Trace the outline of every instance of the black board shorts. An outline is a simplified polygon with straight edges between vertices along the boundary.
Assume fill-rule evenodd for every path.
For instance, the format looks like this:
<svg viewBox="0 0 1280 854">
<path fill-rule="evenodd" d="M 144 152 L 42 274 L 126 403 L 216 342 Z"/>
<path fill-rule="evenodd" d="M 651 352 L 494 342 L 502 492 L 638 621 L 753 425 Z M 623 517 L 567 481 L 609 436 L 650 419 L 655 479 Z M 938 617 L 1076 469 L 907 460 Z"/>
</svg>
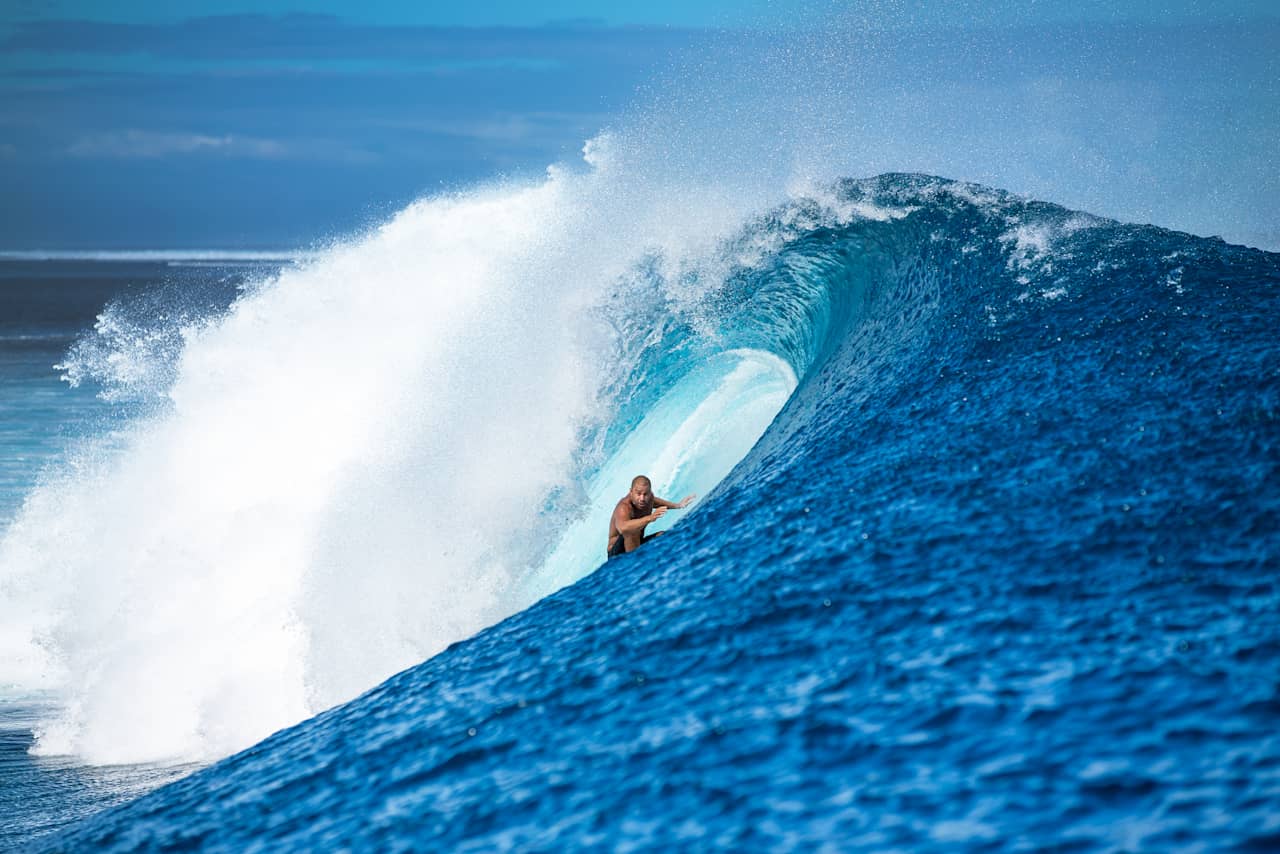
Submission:
<svg viewBox="0 0 1280 854">
<path fill-rule="evenodd" d="M 625 553 L 625 539 L 620 533 L 609 547 L 607 554 L 607 559 L 611 559 Z"/>
</svg>

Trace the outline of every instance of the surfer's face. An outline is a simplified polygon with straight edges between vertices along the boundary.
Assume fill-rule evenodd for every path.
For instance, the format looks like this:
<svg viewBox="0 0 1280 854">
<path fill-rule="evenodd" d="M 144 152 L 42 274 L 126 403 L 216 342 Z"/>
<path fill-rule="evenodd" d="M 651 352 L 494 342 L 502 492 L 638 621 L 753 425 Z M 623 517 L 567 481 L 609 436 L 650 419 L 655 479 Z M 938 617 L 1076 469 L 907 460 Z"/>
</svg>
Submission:
<svg viewBox="0 0 1280 854">
<path fill-rule="evenodd" d="M 632 487 L 630 494 L 631 503 L 638 509 L 644 509 L 651 505 L 652 499 L 651 487 L 647 484 L 640 484 Z"/>
</svg>

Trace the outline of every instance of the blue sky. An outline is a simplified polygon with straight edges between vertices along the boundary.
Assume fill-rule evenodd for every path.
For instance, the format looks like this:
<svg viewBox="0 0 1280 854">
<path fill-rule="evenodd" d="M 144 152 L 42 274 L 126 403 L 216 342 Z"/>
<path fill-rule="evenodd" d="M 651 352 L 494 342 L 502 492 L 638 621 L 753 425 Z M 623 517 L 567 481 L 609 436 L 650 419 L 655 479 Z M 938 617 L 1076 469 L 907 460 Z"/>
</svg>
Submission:
<svg viewBox="0 0 1280 854">
<path fill-rule="evenodd" d="M 356 4 L 346 0 L 329 0 L 300 3 L 295 0 L 247 0 L 243 2 L 208 2 L 204 0 L 137 0 L 107 4 L 93 0 L 62 0 L 58 2 L 19 2 L 10 19 L 70 19 L 127 22 L 161 22 L 201 16 L 249 14 L 280 15 L 302 12 L 335 16 L 355 22 L 395 25 L 478 26 L 537 26 L 561 21 L 592 20 L 611 25 L 654 24 L 705 26 L 728 20 L 740 20 L 743 14 L 769 14 L 771 3 L 766 0 L 704 0 L 697 2 L 674 0 L 600 3 L 581 0 L 544 0 L 534 3 L 527 0 L 510 0 L 466 3 L 418 2 L 411 0 L 365 0 Z"/>
<path fill-rule="evenodd" d="M 952 24 L 972 23 L 974 19 L 1037 21 L 1128 19 L 1158 22 L 1233 17 L 1277 17 L 1280 12 L 1270 0 L 1126 0 L 1082 0 L 1069 4 L 1033 0 L 989 0 L 981 4 L 941 0 L 858 0 L 854 2 L 775 0 L 620 0 L 603 4 L 597 0 L 490 0 L 468 3 L 446 3 L 439 0 L 311 0 L 249 0 L 213 2 L 206 0 L 129 0 L 107 4 L 98 0 L 9 0 L 4 20 L 85 20 L 127 22 L 163 22 L 199 16 L 249 14 L 278 15 L 300 12 L 337 16 L 350 21 L 394 25 L 479 26 L 536 26 L 563 21 L 590 20 L 610 25 L 734 26 L 739 25 L 781 26 L 800 21 L 815 21 L 841 10 L 871 15 L 891 26 L 913 19 Z"/>
<path fill-rule="evenodd" d="M 0 19 L 0 249 L 299 246 L 376 221 L 421 194 L 501 175 L 539 174 L 549 163 L 573 157 L 585 139 L 634 110 L 638 93 L 684 85 L 672 68 L 744 64 L 741 44 L 767 45 L 788 37 L 839 54 L 832 29 L 911 33 L 884 37 L 843 84 L 851 99 L 823 107 L 861 116 L 849 139 L 863 150 L 853 169 L 924 169 L 995 184 L 1096 210 L 1259 243 L 1280 239 L 1274 142 L 1280 135 L 1276 54 L 1280 53 L 1280 9 L 1271 3 L 1080 3 L 806 2 L 489 3 L 323 2 L 196 3 L 10 0 Z M 738 116 L 753 109 L 750 71 L 719 75 Z M 809 79 L 783 88 L 805 101 Z M 822 76 L 812 68 L 800 62 L 795 76 Z"/>
</svg>

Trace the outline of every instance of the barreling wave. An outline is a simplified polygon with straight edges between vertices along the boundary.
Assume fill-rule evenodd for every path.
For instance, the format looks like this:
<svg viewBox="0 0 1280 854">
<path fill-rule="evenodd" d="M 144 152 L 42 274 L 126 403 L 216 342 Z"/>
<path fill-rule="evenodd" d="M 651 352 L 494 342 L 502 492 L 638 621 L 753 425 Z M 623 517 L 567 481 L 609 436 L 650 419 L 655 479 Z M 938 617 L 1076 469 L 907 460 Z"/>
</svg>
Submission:
<svg viewBox="0 0 1280 854">
<path fill-rule="evenodd" d="M 1280 557 L 1276 355 L 1280 257 L 1146 226 L 1130 226 L 942 178 L 897 174 L 809 189 L 775 205 L 740 205 L 729 218 L 715 193 L 685 192 L 673 223 L 663 200 L 618 193 L 601 166 L 584 175 L 554 174 L 541 186 L 421 203 L 368 239 L 263 285 L 188 334 L 163 412 L 137 425 L 120 450 L 87 461 L 37 491 L 0 550 L 11 601 L 38 603 L 29 634 L 59 663 L 68 709 L 41 732 L 39 750 L 70 750 L 95 761 L 176 756 L 218 757 L 439 652 L 363 695 L 121 810 L 91 819 L 56 844 L 339 847 L 644 845 L 811 846 L 839 837 L 879 847 L 953 847 L 999 837 L 1120 845 L 1145 815 L 1143 842 L 1159 848 L 1205 832 L 1223 808 L 1237 818 L 1211 832 L 1222 847 L 1267 841 L 1266 776 L 1279 760 L 1274 744 L 1275 558 Z M 668 494 L 704 493 L 676 532 L 600 570 L 608 508 L 639 469 Z M 1250 757 L 1222 768 L 1221 756 L 1243 743 Z"/>
<path fill-rule="evenodd" d="M 296 844 L 403 840 L 426 809 L 459 819 L 440 838 L 564 842 L 537 829 L 559 810 L 589 823 L 686 761 L 756 784 L 808 760 L 834 799 L 849 765 L 923 745 L 962 766 L 987 754 L 968 723 L 1007 713 L 1004 752 L 1016 754 L 1038 708 L 1073 709 L 1058 687 L 1062 666 L 1024 647 L 1040 631 L 1076 639 L 1075 662 L 1105 655 L 1065 608 L 1061 625 L 1033 597 L 1086 595 L 1161 609 L 1147 582 L 1169 567 L 1252 577 L 1277 555 L 1274 376 L 1277 256 L 1149 227 L 1130 226 L 938 177 L 896 174 L 807 188 L 780 203 L 724 199 L 716 188 L 621 189 L 599 148 L 587 173 L 553 172 L 543 184 L 421 202 L 369 237 L 251 289 L 223 315 L 184 327 L 173 369 L 129 372 L 158 379 L 165 405 L 45 479 L 0 544 L 9 682 L 61 689 L 66 706 L 40 730 L 37 750 L 105 761 L 219 757 L 338 702 L 514 613 L 519 616 L 151 801 L 147 833 L 179 833 L 164 816 L 189 800 L 307 780 L 320 793 L 290 806 L 276 833 Z M 642 470 L 668 495 L 704 494 L 674 535 L 530 609 L 601 566 L 607 512 L 630 476 Z M 568 761 L 576 782 L 569 792 L 541 786 L 524 831 L 496 818 L 522 788 L 492 792 L 478 783 L 499 762 L 512 773 Z M 1094 673 L 1105 684 L 1080 689 L 1130 726 L 1139 708 L 1109 693 L 1149 650 L 1139 642 Z M 263 837 L 249 798 L 219 807 L 208 832 L 230 846 Z M 940 679 L 938 718 L 893 692 L 916 666 Z M 978 615 L 1004 644 L 984 677 L 963 614 Z M 936 663 L 916 641 L 930 624 L 960 640 Z M 1160 705 L 1201 695 L 1200 684 L 1172 676 L 1168 696 L 1138 695 Z M 325 794 L 359 766 L 362 783 L 334 814 Z M 611 699 L 613 691 L 644 691 L 645 673 L 668 686 L 639 705 Z M 750 751 L 751 720 L 763 721 L 777 755 Z M 1264 625 L 1236 638 L 1251 651 L 1275 641 Z M 955 827 L 982 838 L 992 827 L 965 811 Z M 796 793 L 818 822 L 843 813 Z M 1252 696 L 1217 712 L 1249 719 Z M 1256 580 L 1242 583 L 1260 603 L 1276 594 Z M 619 744 L 597 753 L 586 727 Z M 1189 535 L 1197 523 L 1215 532 L 1212 547 Z M 934 672 L 954 656 L 958 683 Z M 979 794 L 959 785 L 952 812 Z M 1169 727 L 1196 724 L 1171 710 Z M 1035 779 L 1026 767 L 998 779 Z"/>
<path fill-rule="evenodd" d="M 734 197 L 718 186 L 672 186 L 618 167 L 607 135 L 588 144 L 585 171 L 554 168 L 540 184 L 491 188 L 419 202 L 370 235 L 330 249 L 251 286 L 225 311 L 213 301 L 153 305 L 146 294 L 108 307 L 60 366 L 71 384 L 92 383 L 122 412 L 105 435 L 83 437 L 62 467 L 48 471 L 0 542 L 5 624 L 2 683 L 18 693 L 50 689 L 62 698 L 61 710 L 38 728 L 36 750 L 99 763 L 214 759 L 344 699 L 592 571 L 603 556 L 602 524 L 619 480 L 647 470 L 666 491 L 707 493 L 745 454 L 792 392 L 805 357 L 739 310 L 741 276 L 805 230 L 864 216 L 825 190 L 788 208 L 777 221 L 743 222 L 763 206 L 749 195 Z M 838 304 L 792 295 L 768 309 L 785 313 Z"/>
<path fill-rule="evenodd" d="M 898 240 L 906 253 L 919 236 L 899 222 L 932 194 L 960 191 L 946 181 L 902 177 L 819 188 L 758 216 L 744 203 L 728 208 L 718 189 L 682 188 L 683 222 L 672 221 L 664 193 L 638 189 L 610 172 L 606 137 L 589 146 L 587 173 L 553 171 L 543 184 L 420 202 L 370 236 L 250 286 L 227 311 L 212 300 L 142 295 L 109 307 L 61 365 L 71 383 L 92 383 L 129 418 L 106 436 L 84 437 L 65 468 L 47 473 L 0 545 L 6 595 L 6 683 L 21 691 L 52 688 L 65 698 L 62 712 L 39 728 L 36 750 L 101 762 L 212 759 L 350 696 L 592 571 L 602 559 L 602 528 L 620 483 L 645 470 L 668 492 L 708 492 L 744 456 L 798 384 L 854 327 L 891 274 L 889 254 L 862 252 L 858 239 Z"/>
</svg>

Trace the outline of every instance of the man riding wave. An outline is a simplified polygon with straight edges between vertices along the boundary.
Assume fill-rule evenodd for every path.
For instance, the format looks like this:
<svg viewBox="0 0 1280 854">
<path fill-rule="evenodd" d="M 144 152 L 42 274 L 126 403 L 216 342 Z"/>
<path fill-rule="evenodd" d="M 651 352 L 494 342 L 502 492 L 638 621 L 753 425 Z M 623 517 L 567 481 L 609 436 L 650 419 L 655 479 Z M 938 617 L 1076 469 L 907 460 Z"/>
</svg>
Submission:
<svg viewBox="0 0 1280 854">
<path fill-rule="evenodd" d="M 680 503 L 674 503 L 653 495 L 650 478 L 640 475 L 633 479 L 629 493 L 618 501 L 613 512 L 609 528 L 607 553 L 609 559 L 630 551 L 661 533 L 645 536 L 644 531 L 647 525 L 662 517 L 670 509 L 681 509 L 688 506 L 694 499 L 694 495 L 686 496 Z"/>
</svg>

